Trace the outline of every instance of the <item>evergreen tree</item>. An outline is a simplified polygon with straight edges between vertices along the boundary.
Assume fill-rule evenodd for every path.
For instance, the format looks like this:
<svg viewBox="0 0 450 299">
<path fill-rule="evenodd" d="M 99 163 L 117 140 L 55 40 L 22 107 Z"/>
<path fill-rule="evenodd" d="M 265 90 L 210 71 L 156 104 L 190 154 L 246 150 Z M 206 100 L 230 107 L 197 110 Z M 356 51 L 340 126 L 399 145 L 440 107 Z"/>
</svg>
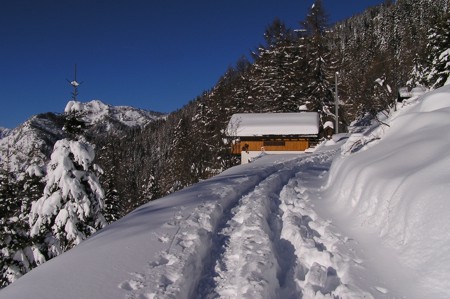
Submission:
<svg viewBox="0 0 450 299">
<path fill-rule="evenodd" d="M 120 198 L 119 193 L 115 187 L 113 180 L 113 174 L 108 172 L 99 176 L 100 181 L 102 181 L 102 186 L 105 191 L 104 204 L 103 214 L 107 223 L 111 223 L 119 219 L 125 215 L 125 209 Z M 112 170 L 114 170 L 114 166 Z"/>
<path fill-rule="evenodd" d="M 191 174 L 193 161 L 192 159 L 193 151 L 199 150 L 192 147 L 193 141 L 190 128 L 190 123 L 186 115 L 181 115 L 175 128 L 172 137 L 172 142 L 169 152 L 167 172 L 170 176 L 170 180 L 167 181 L 170 193 L 177 191 L 193 183 L 193 178 Z"/>
<path fill-rule="evenodd" d="M 306 78 L 307 82 L 304 92 L 307 102 L 309 102 L 311 110 L 321 110 L 330 106 L 333 101 L 333 96 L 330 90 L 332 84 L 331 81 L 334 76 L 334 66 L 332 62 L 331 52 L 328 46 L 329 44 L 326 34 L 326 30 L 328 27 L 328 17 L 325 11 L 321 0 L 316 0 L 310 10 L 305 20 L 301 24 L 305 29 L 307 36 L 306 58 L 307 62 Z"/>
<path fill-rule="evenodd" d="M 290 43 L 294 40 L 294 35 L 290 29 L 286 26 L 284 22 L 277 18 L 265 29 L 264 38 L 266 42 L 266 47 L 263 48 L 267 49 L 274 48 L 281 45 L 285 45 Z"/>
<path fill-rule="evenodd" d="M 10 247 L 14 246 L 15 233 L 14 228 L 15 219 L 13 218 L 14 214 L 17 209 L 16 202 L 16 189 L 13 183 L 10 173 L 1 168 L 0 177 L 0 245 L 1 249 L 0 254 L 0 288 L 4 287 L 17 278 L 21 272 L 17 265 L 13 258 L 14 249 Z"/>
<path fill-rule="evenodd" d="M 120 165 L 121 157 L 120 144 L 117 142 L 115 134 L 111 134 L 101 139 L 98 143 L 98 150 L 96 156 L 96 163 L 102 165 L 102 169 L 107 169 L 107 171 L 102 171 L 99 176 L 99 179 L 105 192 L 104 207 L 103 213 L 105 220 L 109 223 L 116 221 L 126 214 L 127 211 L 124 205 L 124 201 L 118 189 L 117 185 L 120 180 L 120 175 L 118 172 L 122 166 Z"/>
<path fill-rule="evenodd" d="M 40 249 L 47 258 L 52 258 L 71 248 L 96 231 L 106 225 L 102 212 L 104 205 L 104 193 L 98 181 L 96 174 L 96 165 L 92 164 L 95 155 L 92 147 L 85 143 L 64 139 L 56 142 L 48 168 L 45 187 L 43 196 L 33 203 L 30 216 L 30 236 L 41 242 Z"/>
<path fill-rule="evenodd" d="M 36 166 L 32 165 L 27 169 L 26 173 L 20 175 L 19 179 L 13 179 L 9 172 L 9 178 L 5 177 L 4 172 L 0 175 L 0 208 L 2 212 L 0 219 L 0 244 L 2 249 L 0 252 L 0 287 L 4 287 L 46 260 L 44 257 L 38 253 L 36 249 L 28 235 L 29 229 L 29 211 L 32 202 L 40 197 L 43 186 L 41 179 L 43 172 Z"/>
<path fill-rule="evenodd" d="M 254 54 L 255 62 L 250 71 L 250 75 L 249 82 L 251 83 L 250 92 L 250 99 L 254 99 L 258 101 L 258 106 L 253 108 L 253 112 L 285 112 L 298 111 L 299 106 L 303 103 L 300 102 L 302 87 L 302 75 L 305 68 L 302 50 L 303 46 L 292 31 L 286 27 L 286 25 L 277 18 L 271 25 L 267 27 L 264 36 L 267 44 L 258 48 L 258 54 Z"/>
<path fill-rule="evenodd" d="M 427 66 L 425 70 L 426 81 L 430 87 L 435 88 L 443 86 L 448 79 L 450 72 L 450 13 L 448 13 L 440 18 L 435 25 L 430 29 L 428 37 L 427 54 Z"/>
</svg>

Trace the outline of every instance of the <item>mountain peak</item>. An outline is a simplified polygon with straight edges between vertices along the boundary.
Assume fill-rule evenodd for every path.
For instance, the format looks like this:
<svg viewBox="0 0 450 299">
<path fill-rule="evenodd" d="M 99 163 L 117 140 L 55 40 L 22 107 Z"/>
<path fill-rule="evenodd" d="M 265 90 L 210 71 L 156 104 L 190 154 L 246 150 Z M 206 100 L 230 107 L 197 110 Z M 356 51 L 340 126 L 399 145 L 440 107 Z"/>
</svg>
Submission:
<svg viewBox="0 0 450 299">
<path fill-rule="evenodd" d="M 106 104 L 99 100 L 93 100 L 88 102 L 69 101 L 64 109 L 64 113 L 68 114 L 72 113 L 77 114 L 81 117 L 83 121 L 89 124 L 95 124 L 103 122 L 107 119 L 119 122 L 129 127 L 140 126 L 144 126 L 160 117 L 162 114 L 160 113 L 149 111 L 128 106 L 114 106 Z"/>
<path fill-rule="evenodd" d="M 0 139 L 1 139 L 7 136 L 10 131 L 11 130 L 3 127 L 0 127 Z"/>
</svg>

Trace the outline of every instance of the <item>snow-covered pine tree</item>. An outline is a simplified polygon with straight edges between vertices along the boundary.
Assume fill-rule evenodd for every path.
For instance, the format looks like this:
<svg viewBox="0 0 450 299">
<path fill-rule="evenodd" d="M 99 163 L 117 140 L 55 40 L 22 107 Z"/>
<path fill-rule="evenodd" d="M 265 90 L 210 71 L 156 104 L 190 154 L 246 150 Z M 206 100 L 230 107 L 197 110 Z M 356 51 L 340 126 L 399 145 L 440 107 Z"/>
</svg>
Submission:
<svg viewBox="0 0 450 299">
<path fill-rule="evenodd" d="M 331 56 L 331 52 L 328 46 L 328 41 L 326 35 L 326 30 L 328 27 L 328 17 L 326 13 L 321 0 L 316 0 L 310 10 L 305 20 L 301 24 L 305 29 L 307 36 L 307 45 L 306 54 L 307 66 L 306 75 L 307 85 L 304 92 L 306 99 L 310 104 L 312 110 L 321 110 L 326 106 L 333 102 L 333 96 L 330 91 L 332 85 L 331 81 L 334 77 L 334 70 Z"/>
<path fill-rule="evenodd" d="M 16 266 L 12 255 L 12 245 L 15 233 L 14 232 L 14 213 L 17 209 L 16 204 L 16 189 L 13 183 L 11 175 L 3 169 L 1 169 L 0 174 L 0 244 L 1 248 L 0 253 L 0 288 L 4 287 L 14 280 L 20 275 L 14 275 L 15 272 L 21 273 L 19 268 L 15 271 L 20 265 Z"/>
<path fill-rule="evenodd" d="M 124 203 L 118 190 L 117 183 L 120 177 L 118 170 L 120 167 L 119 163 L 121 159 L 119 150 L 120 146 L 114 136 L 114 134 L 107 135 L 97 141 L 96 162 L 103 167 L 101 168 L 109 171 L 104 171 L 99 175 L 99 179 L 102 185 L 105 194 L 103 215 L 108 223 L 114 222 L 126 214 L 126 210 L 124 206 Z"/>
<path fill-rule="evenodd" d="M 179 115 L 178 123 L 174 129 L 172 140 L 172 144 L 169 153 L 167 169 L 168 174 L 170 174 L 171 181 L 168 181 L 169 193 L 177 191 L 193 183 L 192 168 L 192 150 L 196 150 L 191 148 L 192 143 L 191 127 L 191 123 L 186 115 Z"/>
<path fill-rule="evenodd" d="M 412 70 L 409 75 L 410 79 L 408 80 L 406 85 L 410 87 L 421 86 L 426 86 L 427 84 L 426 79 L 426 75 L 423 73 L 426 71 L 422 63 L 422 59 L 417 55 L 414 59 L 413 61 L 413 65 Z"/>
<path fill-rule="evenodd" d="M 125 210 L 124 208 L 118 192 L 114 185 L 113 180 L 111 176 L 107 174 L 107 175 L 103 177 L 104 181 L 103 184 L 105 192 L 104 207 L 103 213 L 107 223 L 111 223 L 119 219 L 124 216 Z"/>
<path fill-rule="evenodd" d="M 47 171 L 46 184 L 44 191 L 44 195 L 32 204 L 30 216 L 30 235 L 37 242 L 42 253 L 48 258 L 54 257 L 78 244 L 97 230 L 105 226 L 106 222 L 102 214 L 104 196 L 104 192 L 100 185 L 96 175 L 97 167 L 93 162 L 94 152 L 92 145 L 78 141 L 64 139 L 56 142 Z"/>
<path fill-rule="evenodd" d="M 300 101 L 303 81 L 302 76 L 305 68 L 302 50 L 301 40 L 295 38 L 297 37 L 292 30 L 288 29 L 284 23 L 276 18 L 266 29 L 264 34 L 266 45 L 260 46 L 258 50 L 254 55 L 255 61 L 251 69 L 250 75 L 251 90 L 250 97 L 258 102 L 258 112 L 285 112 L 298 111 L 298 107 L 302 104 Z"/>
<path fill-rule="evenodd" d="M 441 17 L 437 22 L 429 31 L 427 49 L 427 66 L 425 71 L 426 81 L 431 88 L 437 88 L 443 86 L 449 78 L 450 70 L 450 12 Z"/>
<path fill-rule="evenodd" d="M 28 235 L 29 229 L 29 211 L 32 202 L 40 197 L 43 188 L 43 184 L 41 180 L 43 173 L 39 167 L 35 165 L 30 165 L 25 173 L 19 175 L 18 179 L 13 178 L 12 174 L 8 173 L 9 179 L 3 171 L 0 175 L 0 210 L 2 211 L 0 219 L 0 243 L 1 247 L 0 256 L 0 288 L 5 286 L 13 282 L 21 276 L 46 260 L 32 243 Z"/>
</svg>

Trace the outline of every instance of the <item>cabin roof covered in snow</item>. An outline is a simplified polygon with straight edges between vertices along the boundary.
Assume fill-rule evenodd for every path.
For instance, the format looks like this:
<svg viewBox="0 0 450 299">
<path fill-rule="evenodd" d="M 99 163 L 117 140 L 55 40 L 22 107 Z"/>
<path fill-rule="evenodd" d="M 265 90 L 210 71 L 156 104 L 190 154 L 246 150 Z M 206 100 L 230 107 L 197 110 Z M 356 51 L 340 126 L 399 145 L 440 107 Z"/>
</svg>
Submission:
<svg viewBox="0 0 450 299">
<path fill-rule="evenodd" d="M 255 113 L 233 114 L 228 124 L 227 131 L 227 136 L 245 137 L 256 136 L 279 135 L 317 135 L 319 131 L 319 117 L 317 112 L 302 112 L 298 113 Z"/>
</svg>

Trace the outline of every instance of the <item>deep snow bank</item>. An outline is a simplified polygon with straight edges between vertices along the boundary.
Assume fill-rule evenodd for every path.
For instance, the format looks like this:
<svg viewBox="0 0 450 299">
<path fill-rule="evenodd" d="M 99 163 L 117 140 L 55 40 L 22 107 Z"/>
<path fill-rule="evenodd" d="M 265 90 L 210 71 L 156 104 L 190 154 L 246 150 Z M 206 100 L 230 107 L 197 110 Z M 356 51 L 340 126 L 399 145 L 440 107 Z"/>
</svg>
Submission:
<svg viewBox="0 0 450 299">
<path fill-rule="evenodd" d="M 336 214 L 350 227 L 361 234 L 375 233 L 383 245 L 398 259 L 400 264 L 409 270 L 419 274 L 420 281 L 411 282 L 421 293 L 431 295 L 435 298 L 450 297 L 450 202 L 450 86 L 445 86 L 408 103 L 385 121 L 389 126 L 382 125 L 369 133 L 351 136 L 342 149 L 342 155 L 333 162 L 326 191 L 328 203 Z"/>
</svg>

